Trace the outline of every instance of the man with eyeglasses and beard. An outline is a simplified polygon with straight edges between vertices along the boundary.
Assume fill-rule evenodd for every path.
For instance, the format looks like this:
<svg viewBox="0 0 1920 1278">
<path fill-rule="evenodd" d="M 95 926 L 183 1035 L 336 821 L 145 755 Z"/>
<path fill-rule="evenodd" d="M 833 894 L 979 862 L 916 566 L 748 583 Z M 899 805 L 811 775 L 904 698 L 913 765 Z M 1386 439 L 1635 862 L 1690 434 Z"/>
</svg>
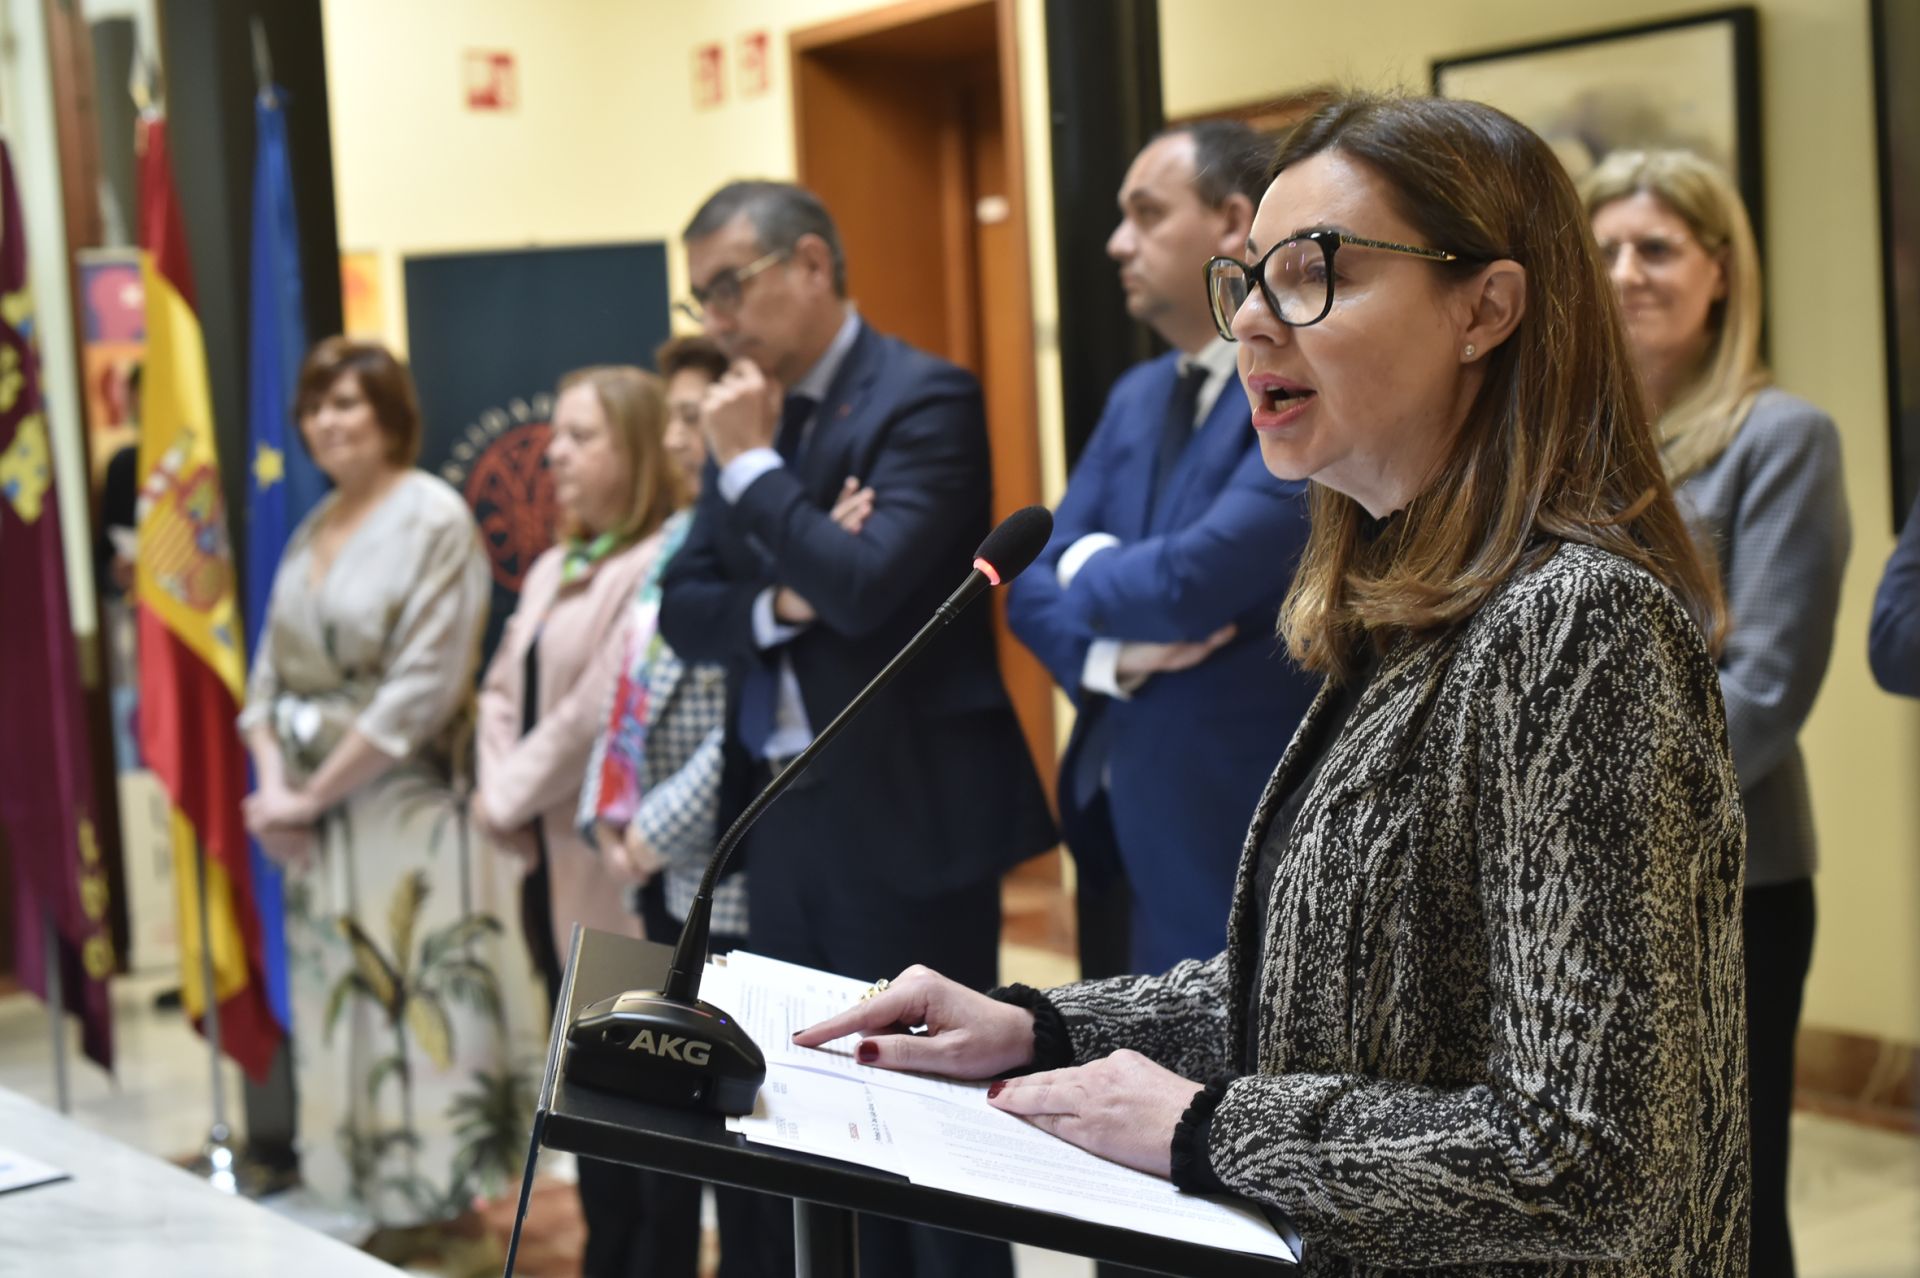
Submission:
<svg viewBox="0 0 1920 1278">
<path fill-rule="evenodd" d="M 971 374 L 869 327 L 846 296 L 844 256 L 833 220 L 816 196 L 791 184 L 742 180 L 711 195 L 684 231 L 693 302 L 684 306 L 733 361 L 708 394 L 700 418 L 712 457 L 688 540 L 664 576 L 660 629 L 682 658 L 727 666 L 729 708 L 720 820 L 723 829 L 916 632 L 959 580 L 990 523 L 990 460 L 980 387 Z M 742 847 L 754 875 L 748 923 L 756 952 L 865 980 L 889 976 L 936 953 L 942 970 L 981 990 L 996 983 L 1002 872 L 1056 843 L 1042 789 L 999 673 L 988 609 L 973 609 L 956 620 L 929 657 L 901 675 L 755 826 Z M 862 1266 L 887 1275 L 1012 1275 L 1007 1245 L 862 1215 Z M 871 491 L 865 521 L 835 521 L 834 506 Z"/>
<path fill-rule="evenodd" d="M 1217 953 L 1249 812 L 1319 685 L 1290 663 L 1273 636 L 1276 617 L 1307 534 L 1306 484 L 1275 479 L 1264 466 L 1235 369 L 1234 348 L 1216 333 L 1204 280 L 1210 256 L 1243 254 L 1272 149 L 1243 123 L 1208 121 L 1171 128 L 1144 147 L 1130 167 L 1118 197 L 1121 218 L 1108 241 L 1133 317 L 1147 324 L 1174 349 L 1129 371 L 1116 383 L 1059 507 L 1052 539 L 1038 562 L 1009 588 L 1009 620 L 1017 636 L 1042 660 L 1080 711 L 1059 774 L 1061 824 L 1077 865 L 1081 958 L 1084 977 L 1164 971 L 1178 961 Z"/>
</svg>

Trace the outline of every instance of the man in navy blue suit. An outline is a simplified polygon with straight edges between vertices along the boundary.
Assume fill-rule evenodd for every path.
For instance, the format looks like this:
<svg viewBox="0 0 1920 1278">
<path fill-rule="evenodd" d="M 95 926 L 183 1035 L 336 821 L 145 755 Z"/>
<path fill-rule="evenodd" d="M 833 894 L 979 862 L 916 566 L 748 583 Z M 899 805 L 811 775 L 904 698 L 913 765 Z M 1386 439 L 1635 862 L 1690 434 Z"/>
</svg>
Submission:
<svg viewBox="0 0 1920 1278">
<path fill-rule="evenodd" d="M 1204 263 L 1213 254 L 1244 256 L 1254 209 L 1265 186 L 1268 150 L 1244 124 L 1212 120 L 1169 130 L 1147 145 L 1131 165 L 1119 198 L 1121 220 L 1108 241 L 1133 316 L 1151 326 L 1174 350 L 1122 375 L 1069 482 L 1047 551 L 1010 589 L 1009 618 L 1015 633 L 1044 662 L 1080 712 L 1058 777 L 1061 823 L 1078 868 L 1082 961 L 1086 975 L 1162 971 L 1182 958 L 1206 958 L 1220 951 L 1242 839 L 1259 795 L 1318 686 L 1290 664 L 1273 635 L 1278 610 L 1307 534 L 1305 485 L 1272 478 L 1262 462 L 1231 346 L 1216 335 L 1203 284 Z"/>
<path fill-rule="evenodd" d="M 981 390 L 972 374 L 869 328 L 846 297 L 844 257 L 832 219 L 814 195 L 782 182 L 733 182 L 708 199 L 684 232 L 695 315 L 734 361 L 701 410 L 712 459 L 690 532 L 664 575 L 660 629 L 681 658 L 727 666 L 729 710 L 720 819 L 723 829 L 779 767 L 799 753 L 911 637 L 965 575 L 990 522 L 990 464 Z M 980 989 L 995 983 L 1000 925 L 999 878 L 1006 869 L 1053 846 L 1058 836 L 998 669 L 988 607 L 975 607 L 955 621 L 930 652 L 882 693 L 755 827 L 744 845 L 753 875 L 748 924 L 755 951 L 870 981 L 922 962 Z M 1012 1275 L 1007 1245 L 862 1216 L 863 1267 L 885 1274 Z M 872 502 L 856 532 L 832 516 L 839 500 Z"/>
</svg>

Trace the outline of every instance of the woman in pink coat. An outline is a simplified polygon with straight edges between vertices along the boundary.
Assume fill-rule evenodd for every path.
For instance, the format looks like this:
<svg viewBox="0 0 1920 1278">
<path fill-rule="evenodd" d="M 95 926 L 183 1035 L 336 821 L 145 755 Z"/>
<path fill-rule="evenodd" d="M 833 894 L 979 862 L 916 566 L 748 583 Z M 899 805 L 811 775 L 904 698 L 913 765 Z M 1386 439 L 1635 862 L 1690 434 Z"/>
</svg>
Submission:
<svg viewBox="0 0 1920 1278">
<path fill-rule="evenodd" d="M 664 546 L 663 524 L 682 503 L 682 479 L 665 450 L 665 395 L 659 378 L 635 368 L 602 366 L 571 373 L 560 382 L 547 458 L 561 517 L 559 542 L 534 561 L 482 685 L 479 703 L 478 786 L 471 803 L 474 827 L 523 859 L 528 874 L 521 911 L 529 946 L 546 982 L 550 1003 L 558 999 L 566 942 L 575 923 L 639 936 L 640 919 L 629 907 L 631 880 L 612 871 L 576 831 L 574 819 L 590 753 L 599 738 L 621 665 L 631 601 Z M 636 1172 L 614 1164 L 581 1159 L 578 1183 L 587 1227 L 585 1273 L 623 1273 L 640 1199 Z"/>
<path fill-rule="evenodd" d="M 604 366 L 580 370 L 561 380 L 547 457 L 561 518 L 559 542 L 533 562 L 480 691 L 478 788 L 471 803 L 474 827 L 522 858 L 530 878 L 523 916 L 533 956 L 555 997 L 573 923 L 637 935 L 640 923 L 627 906 L 628 882 L 610 871 L 574 828 L 580 785 L 618 675 L 629 603 L 661 548 L 660 528 L 681 502 L 679 474 L 664 452 L 664 395 L 659 379 L 636 368 Z"/>
</svg>

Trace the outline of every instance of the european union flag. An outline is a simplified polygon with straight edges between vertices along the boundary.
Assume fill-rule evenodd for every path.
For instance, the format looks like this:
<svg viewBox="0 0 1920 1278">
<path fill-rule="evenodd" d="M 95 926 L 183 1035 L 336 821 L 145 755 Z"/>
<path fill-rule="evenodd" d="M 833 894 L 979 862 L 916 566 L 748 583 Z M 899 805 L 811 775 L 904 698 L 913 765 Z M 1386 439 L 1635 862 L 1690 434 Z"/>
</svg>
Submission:
<svg viewBox="0 0 1920 1278">
<path fill-rule="evenodd" d="M 291 402 L 307 344 L 297 232 L 283 110 L 284 91 L 269 84 L 256 99 L 257 156 L 253 190 L 249 370 L 249 465 L 245 607 L 250 651 L 257 652 L 275 571 L 290 533 L 325 492 L 325 482 L 294 432 Z M 291 1027 L 282 874 L 255 843 L 251 848 L 253 880 L 262 936 L 268 1001 L 283 1029 Z"/>
</svg>

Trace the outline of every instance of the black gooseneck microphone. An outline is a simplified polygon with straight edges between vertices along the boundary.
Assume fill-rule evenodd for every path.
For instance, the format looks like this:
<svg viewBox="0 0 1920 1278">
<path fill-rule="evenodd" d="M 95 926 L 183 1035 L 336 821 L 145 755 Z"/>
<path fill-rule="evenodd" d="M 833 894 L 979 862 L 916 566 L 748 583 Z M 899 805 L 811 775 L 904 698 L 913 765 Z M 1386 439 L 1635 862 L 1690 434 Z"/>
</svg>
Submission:
<svg viewBox="0 0 1920 1278">
<path fill-rule="evenodd" d="M 910 663 L 980 594 L 1015 577 L 1035 560 L 1051 535 L 1053 519 L 1047 508 L 1032 505 L 1007 516 L 980 544 L 968 576 L 906 645 L 753 801 L 719 840 L 682 929 L 662 990 L 634 990 L 587 1006 L 569 1028 L 566 1073 L 575 1082 L 648 1100 L 734 1114 L 749 1113 L 766 1072 L 764 1053 L 730 1015 L 697 997 L 708 949 L 713 892 L 735 849 L 761 814 L 782 795 L 855 716 Z"/>
</svg>

